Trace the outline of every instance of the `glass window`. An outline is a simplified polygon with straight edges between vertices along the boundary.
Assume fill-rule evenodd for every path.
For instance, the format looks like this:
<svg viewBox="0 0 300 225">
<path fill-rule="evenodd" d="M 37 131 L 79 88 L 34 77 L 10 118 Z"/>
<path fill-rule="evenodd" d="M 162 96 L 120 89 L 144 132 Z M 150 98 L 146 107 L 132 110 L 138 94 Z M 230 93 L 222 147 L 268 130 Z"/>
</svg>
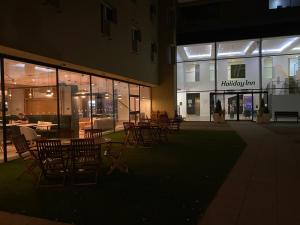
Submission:
<svg viewBox="0 0 300 225">
<path fill-rule="evenodd" d="M 114 81 L 114 85 L 115 105 L 115 118 L 116 122 L 115 127 L 116 130 L 120 130 L 123 129 L 123 122 L 128 122 L 129 120 L 129 87 L 128 83 L 126 83 L 118 81 Z"/>
<path fill-rule="evenodd" d="M 291 5 L 291 0 L 269 0 L 269 9 L 273 9 L 282 8 L 290 7 Z"/>
<path fill-rule="evenodd" d="M 199 44 L 193 45 L 181 46 L 177 47 L 177 62 L 189 61 L 202 60 L 214 59 L 215 58 L 214 53 L 215 55 L 214 45 L 213 43 L 210 43 L 206 44 Z"/>
<path fill-rule="evenodd" d="M 137 122 L 139 121 L 140 107 L 140 94 L 139 85 L 129 84 L 130 98 L 130 121 Z"/>
<path fill-rule="evenodd" d="M 300 61 L 300 55 L 281 55 L 279 56 L 273 56 L 263 57 L 262 61 L 263 63 L 262 68 L 263 66 L 262 83 L 262 88 L 268 90 L 270 94 L 277 95 L 286 95 L 290 94 L 299 93 L 300 71 L 299 63 Z"/>
<path fill-rule="evenodd" d="M 151 117 L 151 88 L 142 86 L 140 86 L 140 99 L 141 97 L 140 106 L 140 118 L 141 120 L 150 119 Z"/>
<path fill-rule="evenodd" d="M 12 144 L 12 136 L 20 133 L 25 134 L 25 138 L 29 141 L 33 141 L 31 137 L 26 136 L 26 130 L 30 129 L 34 132 L 43 137 L 56 137 L 58 124 L 57 123 L 57 100 L 56 77 L 56 69 L 52 68 L 24 62 L 6 59 L 5 58 L 4 64 L 5 99 L 7 122 L 7 127 L 6 134 L 9 141 L 7 146 L 8 158 L 15 158 L 15 150 Z"/>
<path fill-rule="evenodd" d="M 254 39 L 256 40 L 245 40 L 237 41 L 223 42 L 217 43 L 217 58 L 219 59 L 226 58 L 230 58 L 249 57 L 253 57 L 259 55 L 259 40 Z"/>
<path fill-rule="evenodd" d="M 266 56 L 267 55 L 272 55 L 291 54 L 296 54 L 300 53 L 300 37 L 298 36 L 292 36 L 290 37 L 285 37 L 267 38 L 262 40 L 262 55 Z"/>
<path fill-rule="evenodd" d="M 113 99 L 112 80 L 104 78 L 92 76 L 92 98 L 91 102 L 92 108 L 92 115 L 93 120 L 92 124 L 94 129 L 102 129 L 102 131 L 110 131 L 114 129 L 113 114 Z"/>
<path fill-rule="evenodd" d="M 230 59 L 218 60 L 217 65 L 217 90 L 234 90 L 238 91 L 242 89 L 259 89 L 259 58 L 239 58 L 237 59 Z"/>
<path fill-rule="evenodd" d="M 199 61 L 193 62 L 177 63 L 177 89 L 178 91 L 182 91 L 187 90 L 185 91 L 213 90 L 215 87 L 215 62 L 211 60 L 212 61 Z"/>
<path fill-rule="evenodd" d="M 72 72 L 63 70 L 59 70 L 59 76 L 60 116 L 60 124 L 61 132 L 62 136 L 75 138 L 84 137 L 84 130 L 91 127 L 91 116 L 90 81 L 90 76 L 88 75 Z"/>
</svg>

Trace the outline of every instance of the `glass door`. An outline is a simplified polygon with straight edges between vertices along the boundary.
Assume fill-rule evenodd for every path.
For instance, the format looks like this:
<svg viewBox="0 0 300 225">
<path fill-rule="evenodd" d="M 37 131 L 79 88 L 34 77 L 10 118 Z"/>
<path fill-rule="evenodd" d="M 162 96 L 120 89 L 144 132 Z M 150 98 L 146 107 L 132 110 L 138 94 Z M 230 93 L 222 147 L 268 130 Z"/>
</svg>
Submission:
<svg viewBox="0 0 300 225">
<path fill-rule="evenodd" d="M 225 108 L 224 106 L 225 114 L 225 120 L 238 120 L 238 119 L 239 113 L 238 115 L 239 106 L 238 95 L 236 94 L 231 94 L 225 95 L 224 93 L 224 98 Z"/>
<path fill-rule="evenodd" d="M 239 106 L 238 108 L 239 120 L 252 120 L 253 118 L 253 95 L 251 94 L 238 94 Z"/>
</svg>

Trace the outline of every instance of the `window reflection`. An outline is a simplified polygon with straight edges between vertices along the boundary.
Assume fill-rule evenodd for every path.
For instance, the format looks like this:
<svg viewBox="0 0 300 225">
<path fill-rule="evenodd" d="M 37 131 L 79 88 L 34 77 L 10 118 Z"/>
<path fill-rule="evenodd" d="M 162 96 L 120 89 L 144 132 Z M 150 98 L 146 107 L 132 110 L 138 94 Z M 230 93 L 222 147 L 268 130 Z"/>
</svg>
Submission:
<svg viewBox="0 0 300 225">
<path fill-rule="evenodd" d="M 84 130 L 90 128 L 91 128 L 91 115 L 90 92 L 90 76 L 83 74 L 62 70 L 59 70 L 60 109 L 60 121 L 61 135 L 64 137 L 72 137 L 76 138 L 84 136 Z"/>
<path fill-rule="evenodd" d="M 148 87 L 141 86 L 140 89 L 140 99 L 141 97 L 140 104 L 140 119 L 143 120 L 147 120 L 151 118 L 151 89 Z"/>
<path fill-rule="evenodd" d="M 104 131 L 113 130 L 114 126 L 113 117 L 113 97 L 112 84 L 112 80 L 109 79 L 92 76 L 92 103 L 91 101 L 92 106 L 93 122 L 92 120 L 93 128 L 96 129 L 102 129 L 102 131 Z"/>
<path fill-rule="evenodd" d="M 4 61 L 4 76 L 6 115 L 6 128 L 8 160 L 12 159 L 16 157 L 15 149 L 12 143 L 12 139 L 15 134 L 23 134 L 28 142 L 31 142 L 38 137 L 55 137 L 57 134 L 58 123 L 57 125 L 57 100 L 56 77 L 56 69 L 39 65 L 12 60 L 6 59 Z M 33 135 L 28 135 L 31 130 Z"/>
<path fill-rule="evenodd" d="M 123 129 L 123 122 L 129 121 L 129 87 L 128 83 L 126 83 L 118 81 L 114 81 L 114 85 L 115 103 L 115 110 L 116 130 L 120 130 Z"/>
</svg>

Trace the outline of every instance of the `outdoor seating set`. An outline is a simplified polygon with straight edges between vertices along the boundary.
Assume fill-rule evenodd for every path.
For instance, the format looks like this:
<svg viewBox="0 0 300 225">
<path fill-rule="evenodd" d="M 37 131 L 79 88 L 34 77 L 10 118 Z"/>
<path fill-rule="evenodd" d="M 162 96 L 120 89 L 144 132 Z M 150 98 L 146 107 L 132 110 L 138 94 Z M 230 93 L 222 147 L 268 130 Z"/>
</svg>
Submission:
<svg viewBox="0 0 300 225">
<path fill-rule="evenodd" d="M 125 122 L 123 123 L 125 134 L 125 142 L 130 145 L 146 147 L 150 147 L 154 144 L 168 142 L 168 134 L 174 132 L 179 131 L 180 127 L 180 121 L 176 119 L 169 119 L 167 114 L 162 114 L 156 118 L 156 116 L 146 120 L 138 122 L 136 125 L 132 122 Z"/>
<path fill-rule="evenodd" d="M 128 171 L 127 165 L 121 161 L 122 150 L 125 150 L 125 146 L 121 143 L 118 144 L 123 148 L 117 148 L 115 143 L 112 143 L 110 138 L 102 137 L 102 129 L 86 129 L 84 138 L 64 139 L 47 139 L 43 138 L 36 140 L 34 145 L 28 142 L 23 134 L 14 136 L 12 140 L 20 157 L 25 161 L 30 161 L 26 164 L 26 168 L 18 178 L 18 179 L 26 173 L 31 175 L 37 182 L 37 186 L 64 186 L 68 179 L 72 185 L 84 185 L 97 184 L 98 178 L 102 165 L 101 150 L 104 144 L 105 154 L 110 159 L 111 163 L 109 173 L 116 169 L 126 172 Z M 40 168 L 40 173 L 38 176 L 35 169 Z"/>
</svg>

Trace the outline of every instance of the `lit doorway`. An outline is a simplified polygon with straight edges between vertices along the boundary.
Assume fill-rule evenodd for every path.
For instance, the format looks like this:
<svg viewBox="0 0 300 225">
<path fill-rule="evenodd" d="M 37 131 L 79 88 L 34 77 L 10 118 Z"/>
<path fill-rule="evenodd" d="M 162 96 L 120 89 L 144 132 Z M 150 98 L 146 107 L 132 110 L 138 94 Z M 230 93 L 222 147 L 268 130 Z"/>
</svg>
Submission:
<svg viewBox="0 0 300 225">
<path fill-rule="evenodd" d="M 212 115 L 216 106 L 216 101 L 220 101 L 225 114 L 225 120 L 238 121 L 256 121 L 257 116 L 261 99 L 263 99 L 267 107 L 268 105 L 268 92 L 260 91 L 255 91 L 251 92 L 234 92 L 214 93 L 210 93 L 210 107 L 211 111 L 210 116 L 210 121 L 212 121 Z"/>
</svg>

